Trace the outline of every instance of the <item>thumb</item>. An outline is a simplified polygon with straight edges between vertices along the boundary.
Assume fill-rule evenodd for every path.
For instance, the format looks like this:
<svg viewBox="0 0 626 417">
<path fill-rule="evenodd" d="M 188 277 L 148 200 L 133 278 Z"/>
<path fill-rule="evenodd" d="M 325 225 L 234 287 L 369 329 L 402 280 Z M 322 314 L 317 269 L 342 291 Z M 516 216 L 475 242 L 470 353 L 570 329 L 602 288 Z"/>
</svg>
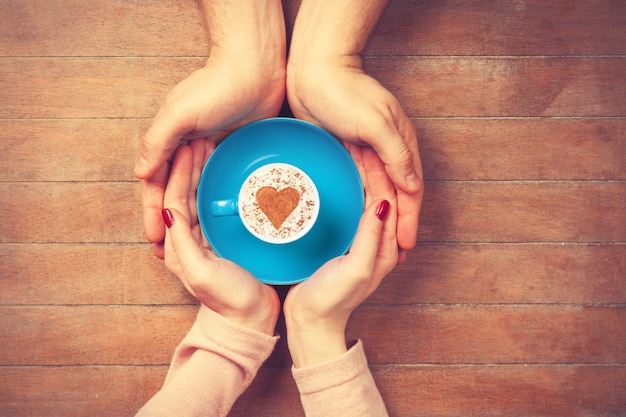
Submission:
<svg viewBox="0 0 626 417">
<path fill-rule="evenodd" d="M 182 135 L 174 126 L 163 125 L 159 120 L 158 115 L 154 123 L 144 136 L 141 145 L 141 152 L 140 157 L 134 168 L 135 175 L 140 179 L 148 179 L 154 176 L 163 165 L 171 158 L 180 142 Z M 159 134 L 154 133 L 160 131 Z"/>
<path fill-rule="evenodd" d="M 203 267 L 206 258 L 204 253 L 194 238 L 191 227 L 188 221 L 182 213 L 175 209 L 164 208 L 162 212 L 164 222 L 168 229 L 167 233 L 166 244 L 168 240 L 175 256 L 182 269 L 187 277 L 193 277 L 193 272 Z"/>
<path fill-rule="evenodd" d="M 417 192 L 421 189 L 422 185 L 421 179 L 414 165 L 414 154 L 401 137 L 398 134 L 397 138 L 392 141 L 387 142 L 385 146 L 375 145 L 373 147 L 385 165 L 385 170 L 389 177 L 396 187 L 409 194 L 413 194 Z"/>
<path fill-rule="evenodd" d="M 385 200 L 381 200 L 376 204 L 371 204 L 362 215 L 354 241 L 347 256 L 352 259 L 358 264 L 357 268 L 361 269 L 366 275 L 370 275 L 375 268 L 376 260 L 382 237 L 384 222 L 390 207 L 389 201 Z"/>
</svg>

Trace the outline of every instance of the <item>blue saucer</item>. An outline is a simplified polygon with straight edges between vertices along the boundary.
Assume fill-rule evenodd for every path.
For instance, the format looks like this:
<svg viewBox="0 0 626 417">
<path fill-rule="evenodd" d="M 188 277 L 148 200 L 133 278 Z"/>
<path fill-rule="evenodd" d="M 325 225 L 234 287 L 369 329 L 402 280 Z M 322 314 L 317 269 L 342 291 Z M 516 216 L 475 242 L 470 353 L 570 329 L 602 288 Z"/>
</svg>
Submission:
<svg viewBox="0 0 626 417">
<path fill-rule="evenodd" d="M 279 285 L 288 285 L 303 281 L 330 259 L 345 254 L 353 241 L 364 206 L 363 188 L 358 171 L 349 153 L 333 136 L 315 125 L 292 118 L 273 118 L 252 123 L 235 131 L 219 144 L 204 167 L 198 189 L 198 216 L 204 235 L 217 255 L 235 262 L 252 273 L 256 278 L 265 283 Z M 261 241 L 248 232 L 238 215 L 228 216 L 214 216 L 211 210 L 211 201 L 235 198 L 244 181 L 255 169 L 270 163 L 287 163 L 304 170 L 317 186 L 320 199 L 320 210 L 316 224 L 306 236 L 294 242 L 285 244 L 272 244 Z"/>
</svg>

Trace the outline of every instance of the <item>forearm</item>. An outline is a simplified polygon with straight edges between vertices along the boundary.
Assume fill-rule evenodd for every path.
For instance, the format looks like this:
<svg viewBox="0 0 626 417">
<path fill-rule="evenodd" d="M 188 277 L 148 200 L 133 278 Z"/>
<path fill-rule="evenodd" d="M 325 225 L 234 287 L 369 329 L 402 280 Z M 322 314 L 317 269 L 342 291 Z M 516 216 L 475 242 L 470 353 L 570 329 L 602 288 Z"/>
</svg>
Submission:
<svg viewBox="0 0 626 417">
<path fill-rule="evenodd" d="M 237 398 L 250 384 L 258 369 L 274 348 L 277 339 L 235 324 L 203 306 L 193 327 L 177 348 L 162 389 L 138 412 L 137 417 L 177 416 L 225 416 Z"/>
<path fill-rule="evenodd" d="M 302 368 L 315 365 L 332 360 L 344 354 L 347 350 L 344 333 L 337 331 L 323 331 L 298 328 L 298 326 L 287 324 L 287 338 L 289 351 L 295 368 Z"/>
<path fill-rule="evenodd" d="M 386 407 L 368 367 L 362 343 L 359 341 L 342 355 L 332 360 L 303 368 L 292 367 L 292 373 L 299 391 L 303 407 L 307 417 L 322 417 L 339 415 L 343 417 L 387 417 Z"/>
<path fill-rule="evenodd" d="M 303 60 L 308 58 L 315 59 L 323 59 L 331 57 L 349 57 L 358 56 L 364 48 L 370 35 L 378 21 L 387 4 L 387 0 L 303 0 L 298 13 L 294 27 L 290 55 L 290 62 Z"/>
<path fill-rule="evenodd" d="M 199 0 L 203 13 L 206 28 L 211 46 L 211 54 L 224 54 L 228 56 L 240 54 L 246 56 L 249 61 L 280 62 L 284 68 L 286 56 L 286 43 L 285 24 L 281 0 Z M 255 70 L 262 70 L 265 68 L 258 68 Z"/>
</svg>

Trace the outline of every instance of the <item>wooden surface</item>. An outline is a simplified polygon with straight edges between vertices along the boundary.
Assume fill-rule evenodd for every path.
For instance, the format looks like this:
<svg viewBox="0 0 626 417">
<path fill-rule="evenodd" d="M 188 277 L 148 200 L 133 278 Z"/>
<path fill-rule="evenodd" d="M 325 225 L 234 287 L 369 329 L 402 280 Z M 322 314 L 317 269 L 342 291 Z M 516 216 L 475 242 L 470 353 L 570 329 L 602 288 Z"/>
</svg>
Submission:
<svg viewBox="0 0 626 417">
<path fill-rule="evenodd" d="M 364 340 L 371 368 L 392 416 L 626 416 L 626 1 L 616 0 L 441 0 L 392 1 L 365 49 L 365 68 L 396 95 L 416 123 L 427 183 L 418 246 L 354 315 L 348 333 Z M 131 174 L 141 138 L 168 91 L 206 59 L 209 49 L 197 4 L 190 1 L 35 0 L 1 0 L 0 5 L 0 197 L 0 416 L 131 416 L 160 387 L 173 350 L 192 323 L 198 305 L 152 255 L 142 233 L 139 186 Z M 283 338 L 249 390 L 237 401 L 231 416 L 302 416 Z M 291 28 L 299 3 L 285 0 L 287 27 Z"/>
</svg>

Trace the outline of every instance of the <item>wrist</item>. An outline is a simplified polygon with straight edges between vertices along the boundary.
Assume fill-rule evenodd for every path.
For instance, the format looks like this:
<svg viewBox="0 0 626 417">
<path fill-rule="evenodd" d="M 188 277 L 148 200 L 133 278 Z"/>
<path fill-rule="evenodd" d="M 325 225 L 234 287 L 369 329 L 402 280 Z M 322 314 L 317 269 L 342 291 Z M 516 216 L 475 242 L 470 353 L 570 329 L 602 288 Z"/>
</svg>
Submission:
<svg viewBox="0 0 626 417">
<path fill-rule="evenodd" d="M 253 299 L 257 301 L 246 306 L 240 306 L 224 308 L 215 308 L 216 312 L 228 320 L 241 326 L 272 336 L 275 334 L 276 325 L 280 311 L 280 301 L 275 291 L 267 286 L 262 286 L 258 295 Z"/>
<path fill-rule="evenodd" d="M 371 33 L 387 3 L 387 0 L 371 0 L 364 2 L 357 0 L 303 0 L 296 18 L 293 31 L 290 51 L 289 64 L 308 63 L 358 58 L 365 46 Z"/>
<path fill-rule="evenodd" d="M 344 354 L 347 350 L 344 332 L 326 332 L 315 329 L 304 329 L 296 330 L 287 326 L 287 339 L 289 351 L 292 358 L 293 363 L 296 368 L 302 368 L 330 361 Z"/>
<path fill-rule="evenodd" d="M 205 20 L 206 28 L 211 46 L 211 54 L 218 53 L 246 57 L 250 60 L 270 62 L 282 62 L 284 68 L 286 53 L 286 41 L 285 24 L 281 0 L 200 0 Z"/>
<path fill-rule="evenodd" d="M 285 321 L 287 333 L 287 340 L 290 353 L 295 367 L 299 368 L 313 365 L 331 360 L 343 354 L 347 351 L 345 336 L 345 331 L 347 320 L 340 317 L 331 317 L 324 319 L 311 320 L 307 318 L 299 320 L 296 313 L 286 311 L 285 316 Z"/>
</svg>

